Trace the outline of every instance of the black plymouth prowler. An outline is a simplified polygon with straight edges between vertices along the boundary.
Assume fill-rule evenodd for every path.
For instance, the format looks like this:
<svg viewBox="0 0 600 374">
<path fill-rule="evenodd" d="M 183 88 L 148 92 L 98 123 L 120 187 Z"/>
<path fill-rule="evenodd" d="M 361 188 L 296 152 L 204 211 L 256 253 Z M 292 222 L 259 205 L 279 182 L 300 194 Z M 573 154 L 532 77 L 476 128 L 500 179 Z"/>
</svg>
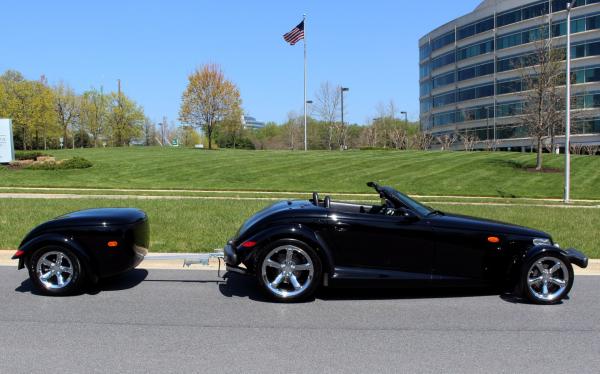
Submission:
<svg viewBox="0 0 600 374">
<path fill-rule="evenodd" d="M 588 260 L 583 254 L 573 249 L 562 250 L 547 233 L 510 224 L 441 212 L 425 206 L 392 188 L 368 183 L 381 198 L 381 205 L 368 205 L 332 201 L 328 195 L 322 201 L 315 192 L 311 201 L 283 201 L 270 206 L 247 220 L 225 247 L 225 261 L 229 270 L 254 275 L 260 286 L 270 297 L 280 301 L 297 301 L 309 298 L 319 286 L 392 286 L 397 287 L 432 286 L 497 286 L 509 290 L 515 290 L 532 302 L 540 304 L 555 304 L 567 296 L 573 284 L 574 278 L 572 263 L 585 269 Z"/>
</svg>

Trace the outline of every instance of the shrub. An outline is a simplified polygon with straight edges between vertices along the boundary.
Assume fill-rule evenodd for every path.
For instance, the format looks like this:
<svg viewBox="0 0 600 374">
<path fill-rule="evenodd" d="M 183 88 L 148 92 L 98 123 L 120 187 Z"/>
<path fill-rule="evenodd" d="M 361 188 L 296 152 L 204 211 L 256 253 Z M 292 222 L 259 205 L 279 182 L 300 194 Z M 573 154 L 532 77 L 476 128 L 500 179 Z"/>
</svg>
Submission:
<svg viewBox="0 0 600 374">
<path fill-rule="evenodd" d="M 36 160 L 37 157 L 48 156 L 52 156 L 48 154 L 38 151 L 16 151 L 15 154 L 15 159 L 18 160 Z"/>
<path fill-rule="evenodd" d="M 61 163 L 62 169 L 82 169 L 89 168 L 93 166 L 92 162 L 84 158 L 80 157 L 76 157 L 69 159 L 65 160 Z"/>
<path fill-rule="evenodd" d="M 92 167 L 93 165 L 90 161 L 84 158 L 78 157 L 56 162 L 52 162 L 34 163 L 27 167 L 27 169 L 38 170 L 57 170 L 78 169 L 82 169 Z"/>
</svg>

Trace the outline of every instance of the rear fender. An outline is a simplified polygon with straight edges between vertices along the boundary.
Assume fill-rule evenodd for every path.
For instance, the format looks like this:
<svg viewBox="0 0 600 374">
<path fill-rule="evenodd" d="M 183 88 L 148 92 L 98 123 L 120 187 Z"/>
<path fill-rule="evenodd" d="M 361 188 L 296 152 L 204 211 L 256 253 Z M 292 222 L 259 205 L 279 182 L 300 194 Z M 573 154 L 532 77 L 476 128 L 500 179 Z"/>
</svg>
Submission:
<svg viewBox="0 0 600 374">
<path fill-rule="evenodd" d="M 242 260 L 242 262 L 250 261 L 254 262 L 254 257 L 260 248 L 262 248 L 279 239 L 295 239 L 306 243 L 318 253 L 323 263 L 323 268 L 330 274 L 332 274 L 334 265 L 332 253 L 330 249 L 319 234 L 301 225 L 282 225 L 269 228 L 254 235 L 244 241 L 253 241 L 257 243 L 253 250 L 247 253 L 248 249 L 242 247 L 241 245 L 237 247 L 237 252 Z"/>
<path fill-rule="evenodd" d="M 45 246 L 54 245 L 68 248 L 76 254 L 81 262 L 83 267 L 87 270 L 87 274 L 92 277 L 92 280 L 96 279 L 97 269 L 93 266 L 93 262 L 85 249 L 70 237 L 56 233 L 46 233 L 32 238 L 26 242 L 21 244 L 19 250 L 23 252 L 18 258 L 19 262 L 18 270 L 25 267 L 25 263 L 32 254 L 37 250 Z"/>
</svg>

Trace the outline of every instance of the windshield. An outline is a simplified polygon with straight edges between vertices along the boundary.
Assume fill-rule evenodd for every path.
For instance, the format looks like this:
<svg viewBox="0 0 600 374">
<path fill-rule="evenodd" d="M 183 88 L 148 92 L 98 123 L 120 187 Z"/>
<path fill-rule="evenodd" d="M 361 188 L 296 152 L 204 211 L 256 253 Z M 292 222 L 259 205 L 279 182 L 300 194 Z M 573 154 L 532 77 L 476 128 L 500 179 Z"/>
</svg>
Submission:
<svg viewBox="0 0 600 374">
<path fill-rule="evenodd" d="M 422 216 L 426 216 L 434 211 L 434 210 L 412 199 L 406 195 L 393 189 L 389 189 L 389 192 L 401 203 L 418 214 Z"/>
</svg>

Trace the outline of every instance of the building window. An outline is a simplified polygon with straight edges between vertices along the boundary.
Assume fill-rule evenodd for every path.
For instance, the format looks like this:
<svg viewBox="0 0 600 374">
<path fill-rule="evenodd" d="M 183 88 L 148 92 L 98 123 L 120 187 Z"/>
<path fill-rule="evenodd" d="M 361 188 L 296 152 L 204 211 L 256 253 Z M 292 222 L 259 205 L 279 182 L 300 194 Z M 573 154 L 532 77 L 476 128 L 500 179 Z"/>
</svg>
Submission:
<svg viewBox="0 0 600 374">
<path fill-rule="evenodd" d="M 456 56 L 454 51 L 448 53 L 438 57 L 432 60 L 431 65 L 431 70 L 434 70 L 439 68 L 453 63 L 456 62 Z"/>
<path fill-rule="evenodd" d="M 521 10 L 519 9 L 517 10 L 516 10 L 501 14 L 497 16 L 496 21 L 497 27 L 501 27 L 507 25 L 521 21 Z"/>
<path fill-rule="evenodd" d="M 431 46 L 431 50 L 434 51 L 442 48 L 446 46 L 455 42 L 455 32 L 454 30 L 437 38 L 432 41 Z"/>
<path fill-rule="evenodd" d="M 421 79 L 426 77 L 430 75 L 430 64 L 426 63 L 420 66 L 420 77 Z"/>
<path fill-rule="evenodd" d="M 434 95 L 433 102 L 433 107 L 439 107 L 452 104 L 456 102 L 456 94 L 453 90 L 452 92 L 446 94 L 435 96 Z"/>
<path fill-rule="evenodd" d="M 438 88 L 451 84 L 455 82 L 455 73 L 453 72 L 440 76 L 439 76 L 433 79 L 433 88 Z"/>
<path fill-rule="evenodd" d="M 464 39 L 471 36 L 491 30 L 494 28 L 494 20 L 492 16 L 490 18 L 474 23 L 464 26 L 458 29 L 457 39 L 459 40 Z"/>
<path fill-rule="evenodd" d="M 493 39 L 484 42 L 469 46 L 459 49 L 457 54 L 458 56 L 457 58 L 459 61 L 462 60 L 484 54 L 492 52 L 494 49 L 494 43 Z"/>
<path fill-rule="evenodd" d="M 431 53 L 431 47 L 429 43 L 426 44 L 420 47 L 420 60 L 423 60 L 430 57 Z"/>
</svg>

